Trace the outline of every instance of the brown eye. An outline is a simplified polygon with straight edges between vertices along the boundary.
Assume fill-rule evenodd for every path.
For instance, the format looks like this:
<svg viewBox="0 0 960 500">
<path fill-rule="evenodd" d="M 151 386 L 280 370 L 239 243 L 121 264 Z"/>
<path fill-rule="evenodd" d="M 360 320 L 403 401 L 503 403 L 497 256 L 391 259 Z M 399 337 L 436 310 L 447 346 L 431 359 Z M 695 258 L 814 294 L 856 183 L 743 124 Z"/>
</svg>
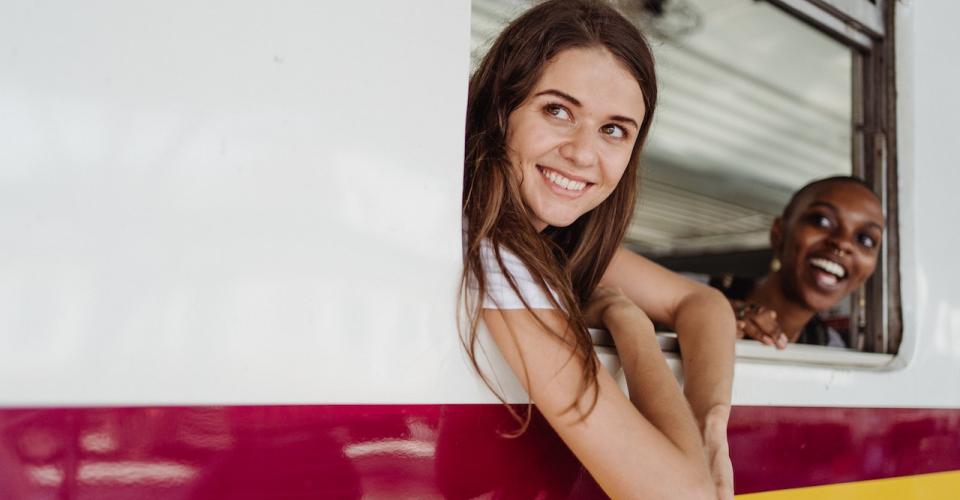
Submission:
<svg viewBox="0 0 960 500">
<path fill-rule="evenodd" d="M 614 124 L 607 124 L 600 129 L 603 133 L 613 138 L 620 139 L 626 138 L 627 134 L 626 130 L 622 127 L 618 125 Z"/>
<path fill-rule="evenodd" d="M 808 218 L 809 223 L 814 226 L 820 228 L 826 229 L 832 227 L 832 221 L 826 216 L 821 214 L 815 213 L 816 214 L 811 214 Z"/>
<path fill-rule="evenodd" d="M 866 234 L 860 234 L 857 238 L 860 245 L 866 248 L 870 248 L 871 249 L 877 247 L 877 240 L 873 236 Z"/>
<path fill-rule="evenodd" d="M 544 112 L 549 115 L 557 118 L 567 120 L 571 119 L 571 116 L 569 110 L 563 106 L 555 103 L 551 103 L 544 107 Z"/>
</svg>

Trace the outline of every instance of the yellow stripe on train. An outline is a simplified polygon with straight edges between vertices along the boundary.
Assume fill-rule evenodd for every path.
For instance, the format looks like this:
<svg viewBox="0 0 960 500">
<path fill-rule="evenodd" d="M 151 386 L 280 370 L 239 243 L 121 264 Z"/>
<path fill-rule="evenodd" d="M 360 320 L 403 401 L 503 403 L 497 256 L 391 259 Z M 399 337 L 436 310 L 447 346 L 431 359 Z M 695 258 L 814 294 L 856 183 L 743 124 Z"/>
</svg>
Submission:
<svg viewBox="0 0 960 500">
<path fill-rule="evenodd" d="M 856 482 L 790 489 L 740 495 L 735 496 L 739 500 L 849 500 L 853 499 L 876 500 L 960 500 L 960 470 L 937 473 L 925 474 Z"/>
</svg>

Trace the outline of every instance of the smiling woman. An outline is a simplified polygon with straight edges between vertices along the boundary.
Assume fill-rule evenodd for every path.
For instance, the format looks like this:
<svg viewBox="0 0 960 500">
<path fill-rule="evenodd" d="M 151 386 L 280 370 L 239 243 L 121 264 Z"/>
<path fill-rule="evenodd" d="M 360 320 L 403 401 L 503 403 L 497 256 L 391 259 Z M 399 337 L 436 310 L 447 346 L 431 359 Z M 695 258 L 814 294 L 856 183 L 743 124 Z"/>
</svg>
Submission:
<svg viewBox="0 0 960 500">
<path fill-rule="evenodd" d="M 837 176 L 811 182 L 796 192 L 771 228 L 770 237 L 775 263 L 769 274 L 759 282 L 756 288 L 734 303 L 738 318 L 738 336 L 745 336 L 784 349 L 789 341 L 846 348 L 846 343 L 838 333 L 826 325 L 816 314 L 832 308 L 861 286 L 876 268 L 883 231 L 884 219 L 879 197 L 861 180 L 855 177 Z"/>
<path fill-rule="evenodd" d="M 469 321 L 463 330 L 464 343 L 476 368 L 479 335 L 488 333 L 537 408 L 600 485 L 611 497 L 678 498 L 731 498 L 732 474 L 726 443 L 726 427 L 730 409 L 734 330 L 732 313 L 722 294 L 684 279 L 621 247 L 635 203 L 639 155 L 652 120 L 657 92 L 651 53 L 638 29 L 603 1 L 555 0 L 539 4 L 516 19 L 499 36 L 471 78 L 468 100 L 463 200 L 465 243 L 462 289 Z M 675 326 L 683 349 L 688 407 L 660 349 L 651 320 Z M 606 328 L 614 337 L 631 398 L 627 398 L 609 372 L 600 367 L 587 327 Z M 532 418 L 529 411 L 525 417 L 516 414 L 522 433 Z"/>
</svg>

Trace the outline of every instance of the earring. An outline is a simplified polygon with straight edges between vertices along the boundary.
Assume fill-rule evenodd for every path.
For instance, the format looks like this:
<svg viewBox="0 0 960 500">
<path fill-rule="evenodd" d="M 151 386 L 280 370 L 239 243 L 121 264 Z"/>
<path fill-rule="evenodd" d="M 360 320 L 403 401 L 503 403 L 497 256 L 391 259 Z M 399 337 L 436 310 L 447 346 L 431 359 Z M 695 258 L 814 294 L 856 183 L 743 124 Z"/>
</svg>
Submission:
<svg viewBox="0 0 960 500">
<path fill-rule="evenodd" d="M 781 268 L 782 266 L 781 262 L 779 258 L 775 256 L 771 261 L 769 266 L 770 272 L 774 273 L 778 272 Z"/>
</svg>

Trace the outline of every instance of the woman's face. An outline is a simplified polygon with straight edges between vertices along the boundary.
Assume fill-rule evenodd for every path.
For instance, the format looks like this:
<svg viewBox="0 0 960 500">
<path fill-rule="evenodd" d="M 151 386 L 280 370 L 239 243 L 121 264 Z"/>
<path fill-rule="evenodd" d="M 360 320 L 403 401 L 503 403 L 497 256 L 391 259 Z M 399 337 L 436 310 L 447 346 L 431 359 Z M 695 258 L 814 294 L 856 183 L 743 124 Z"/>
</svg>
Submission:
<svg viewBox="0 0 960 500">
<path fill-rule="evenodd" d="M 601 48 L 564 50 L 547 63 L 541 77 L 523 103 L 509 115 L 507 141 L 509 159 L 521 179 L 520 189 L 523 200 L 531 215 L 531 221 L 539 232 L 548 226 L 563 227 L 569 225 L 582 215 L 596 207 L 612 193 L 627 167 L 645 110 L 643 95 L 638 82 L 622 64 L 606 50 Z"/>
<path fill-rule="evenodd" d="M 882 209 L 876 196 L 865 187 L 855 183 L 839 181 L 825 184 L 799 199 L 789 220 L 782 221 L 782 236 L 778 225 L 774 226 L 773 238 L 776 249 L 778 239 L 782 240 L 780 255 L 782 266 L 780 273 L 787 293 L 814 311 L 822 311 L 830 308 L 862 284 L 873 272 L 876 266 L 883 228 Z"/>
</svg>

